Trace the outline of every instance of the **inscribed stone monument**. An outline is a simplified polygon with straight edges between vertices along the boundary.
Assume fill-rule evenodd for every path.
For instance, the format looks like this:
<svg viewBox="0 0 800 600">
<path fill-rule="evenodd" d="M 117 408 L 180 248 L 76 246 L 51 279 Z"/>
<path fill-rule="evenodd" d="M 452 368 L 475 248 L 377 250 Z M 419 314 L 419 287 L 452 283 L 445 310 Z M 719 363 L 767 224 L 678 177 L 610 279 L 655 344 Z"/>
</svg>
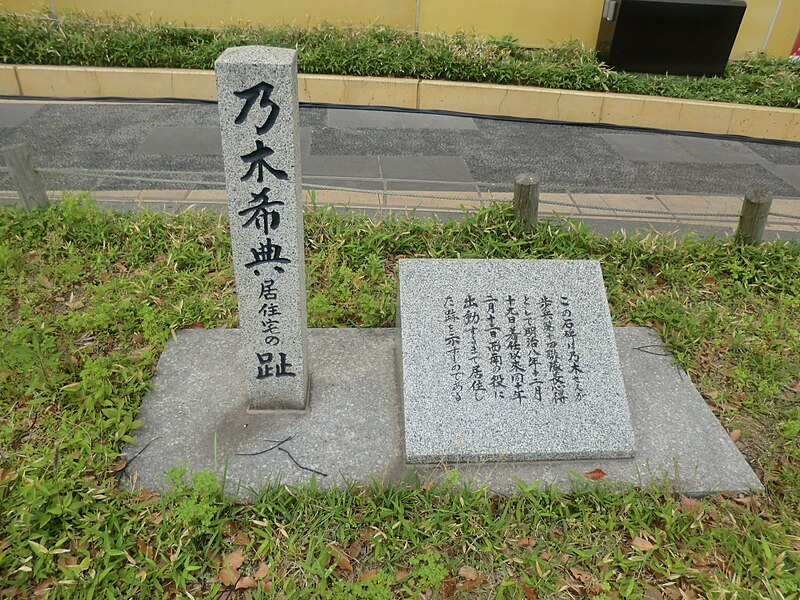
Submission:
<svg viewBox="0 0 800 600">
<path fill-rule="evenodd" d="M 266 483 L 337 485 L 371 481 L 439 481 L 451 471 L 437 462 L 457 461 L 466 480 L 506 494 L 518 491 L 518 485 L 557 484 L 569 489 L 576 474 L 603 468 L 607 482 L 639 485 L 674 480 L 685 494 L 760 489 L 760 483 L 694 387 L 674 364 L 656 332 L 641 328 L 612 329 L 599 263 L 587 261 L 459 260 L 400 260 L 399 333 L 386 329 L 306 329 L 295 51 L 247 46 L 224 51 L 216 63 L 220 113 L 241 329 L 178 331 L 161 356 L 155 378 L 138 414 L 143 424 L 123 453 L 128 463 L 121 474 L 131 484 L 162 491 L 172 486 L 163 473 L 180 464 L 192 473 L 215 468 L 226 483 L 226 493 L 251 500 Z M 307 401 L 309 370 L 314 368 L 313 402 Z"/>
<path fill-rule="evenodd" d="M 426 259 L 399 261 L 399 324 L 401 331 L 402 379 L 406 458 L 411 463 L 496 460 L 508 461 L 632 457 L 634 452 L 633 429 L 599 263 L 595 261 L 530 260 L 452 260 Z"/>
<path fill-rule="evenodd" d="M 306 317 L 301 185 L 299 161 L 296 51 L 291 49 L 252 46 L 231 48 L 222 53 L 215 64 L 234 263 L 242 339 L 240 359 L 252 409 L 303 409 L 306 404 L 308 377 L 306 354 Z"/>
</svg>

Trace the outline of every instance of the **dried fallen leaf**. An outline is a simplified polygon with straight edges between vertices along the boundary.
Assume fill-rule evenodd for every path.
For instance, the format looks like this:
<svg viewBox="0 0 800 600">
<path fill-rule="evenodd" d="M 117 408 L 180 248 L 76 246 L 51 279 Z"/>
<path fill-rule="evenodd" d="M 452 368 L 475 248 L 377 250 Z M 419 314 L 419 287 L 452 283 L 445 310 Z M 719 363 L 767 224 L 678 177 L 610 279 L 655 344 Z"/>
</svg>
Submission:
<svg viewBox="0 0 800 600">
<path fill-rule="evenodd" d="M 681 588 L 682 597 L 687 600 L 696 600 L 699 598 L 696 592 L 690 586 Z"/>
<path fill-rule="evenodd" d="M 366 581 L 370 579 L 378 573 L 378 569 L 370 569 L 370 570 L 363 572 L 358 575 L 358 580 L 364 582 L 362 581 Z"/>
<path fill-rule="evenodd" d="M 698 500 L 684 496 L 681 496 L 680 501 L 681 506 L 686 510 L 691 513 L 696 514 L 702 511 L 702 504 Z"/>
<path fill-rule="evenodd" d="M 584 472 L 584 476 L 592 480 L 599 480 L 606 476 L 606 473 L 599 468 L 597 468 L 589 472 L 585 473 Z"/>
<path fill-rule="evenodd" d="M 244 560 L 243 554 L 242 550 L 236 550 L 226 554 L 224 560 L 225 564 L 226 563 L 235 569 L 237 569 L 243 564 Z"/>
<path fill-rule="evenodd" d="M 203 324 L 199 322 L 195 322 L 185 327 L 188 329 L 203 329 L 205 328 L 204 324 Z"/>
<path fill-rule="evenodd" d="M 7 478 L 11 478 L 15 473 L 16 472 L 12 469 L 8 468 L 2 468 L 4 469 L 0 469 L 0 481 L 1 481 Z"/>
<path fill-rule="evenodd" d="M 348 557 L 344 554 L 339 554 L 336 561 L 337 567 L 345 571 L 349 572 L 353 572 L 353 567 Z"/>
<path fill-rule="evenodd" d="M 650 551 L 654 549 L 653 544 L 641 537 L 637 536 L 632 541 L 631 545 L 636 548 L 644 552 Z"/>
<path fill-rule="evenodd" d="M 223 585 L 228 586 L 232 586 L 239 580 L 240 576 L 237 569 L 228 564 L 224 564 L 220 570 L 217 578 Z"/>
<path fill-rule="evenodd" d="M 464 581 L 458 586 L 459 590 L 466 592 L 470 591 L 474 588 L 480 585 L 483 581 L 483 577 L 478 577 L 475 579 L 469 579 Z"/>
<path fill-rule="evenodd" d="M 740 438 L 742 433 L 740 429 L 735 429 L 729 433 L 730 438 L 734 443 L 738 441 Z"/>
<path fill-rule="evenodd" d="M 33 593 L 34 597 L 38 598 L 46 596 L 53 586 L 53 582 L 52 579 L 48 579 L 43 582 L 39 584 L 34 588 Z"/>
<path fill-rule="evenodd" d="M 269 571 L 269 565 L 265 562 L 260 562 L 259 567 L 253 575 L 254 578 L 258 580 L 262 579 L 266 577 Z"/>
<path fill-rule="evenodd" d="M 226 520 L 222 525 L 221 529 L 224 537 L 228 538 L 232 536 L 237 532 L 237 526 L 234 520 Z"/>
<path fill-rule="evenodd" d="M 400 568 L 396 569 L 395 582 L 399 582 L 408 577 L 409 573 L 407 570 Z"/>
<path fill-rule="evenodd" d="M 538 600 L 538 595 L 537 591 L 533 588 L 521 582 L 518 582 L 525 596 L 526 600 Z"/>
<path fill-rule="evenodd" d="M 479 575 L 477 570 L 473 567 L 469 566 L 462 566 L 458 571 L 458 575 L 463 578 L 469 580 L 473 580 L 477 579 Z"/>
<path fill-rule="evenodd" d="M 576 579 L 585 584 L 592 580 L 593 576 L 586 571 L 578 567 L 570 567 L 570 572 Z"/>
<path fill-rule="evenodd" d="M 77 559 L 70 555 L 62 555 L 57 559 L 57 563 L 60 567 L 67 568 L 77 565 Z"/>
<path fill-rule="evenodd" d="M 680 589 L 673 585 L 661 588 L 662 594 L 672 600 L 681 600 L 682 596 Z"/>
<path fill-rule="evenodd" d="M 536 545 L 536 541 L 535 538 L 528 537 L 524 537 L 519 539 L 517 543 L 521 547 L 532 547 Z"/>
<path fill-rule="evenodd" d="M 243 532 L 239 532 L 231 539 L 232 543 L 236 545 L 247 546 L 250 544 L 250 540 L 248 536 Z"/>
<path fill-rule="evenodd" d="M 254 578 L 249 576 L 247 576 L 238 580 L 235 585 L 235 589 L 248 589 L 257 587 L 258 584 Z"/>
<path fill-rule="evenodd" d="M 141 500 L 146 501 L 159 498 L 159 495 L 146 487 L 139 488 L 139 491 Z"/>
<path fill-rule="evenodd" d="M 154 551 L 153 547 L 147 544 L 146 541 L 140 538 L 136 542 L 136 546 L 139 553 L 145 556 L 151 560 L 154 556 Z"/>
<path fill-rule="evenodd" d="M 357 559 L 361 553 L 362 547 L 359 541 L 355 539 L 350 545 L 347 550 L 348 556 L 353 559 Z"/>
<path fill-rule="evenodd" d="M 546 562 L 550 560 L 552 558 L 552 554 L 549 551 L 545 550 L 541 552 L 540 552 L 538 556 L 540 559 Z"/>
<path fill-rule="evenodd" d="M 110 473 L 116 473 L 124 469 L 127 465 L 127 461 L 123 460 L 122 460 L 115 462 L 112 466 L 110 470 Z"/>
<path fill-rule="evenodd" d="M 445 598 L 449 598 L 453 596 L 457 589 L 457 583 L 456 578 L 450 577 L 445 579 L 442 583 L 441 590 L 441 597 Z"/>
<path fill-rule="evenodd" d="M 796 393 L 800 394 L 800 379 L 799 379 L 789 386 L 789 389 L 795 392 Z"/>
</svg>

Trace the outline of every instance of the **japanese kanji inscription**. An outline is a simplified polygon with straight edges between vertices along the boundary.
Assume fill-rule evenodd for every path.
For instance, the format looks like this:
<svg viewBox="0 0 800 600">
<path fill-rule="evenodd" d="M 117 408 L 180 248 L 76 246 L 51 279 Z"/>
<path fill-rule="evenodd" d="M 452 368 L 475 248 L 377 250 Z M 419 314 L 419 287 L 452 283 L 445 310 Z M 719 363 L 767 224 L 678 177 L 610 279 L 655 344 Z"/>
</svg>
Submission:
<svg viewBox="0 0 800 600">
<path fill-rule="evenodd" d="M 227 49 L 217 60 L 215 64 L 234 262 L 242 339 L 241 371 L 247 381 L 251 409 L 305 409 L 308 383 L 306 352 L 306 319 L 301 187 L 299 162 L 296 51 L 289 49 L 252 46 Z"/>
<path fill-rule="evenodd" d="M 618 458 L 632 456 L 634 448 L 633 431 L 599 263 L 593 261 L 406 259 L 400 261 L 399 323 L 401 328 L 401 373 L 407 461 L 412 462 Z"/>
</svg>

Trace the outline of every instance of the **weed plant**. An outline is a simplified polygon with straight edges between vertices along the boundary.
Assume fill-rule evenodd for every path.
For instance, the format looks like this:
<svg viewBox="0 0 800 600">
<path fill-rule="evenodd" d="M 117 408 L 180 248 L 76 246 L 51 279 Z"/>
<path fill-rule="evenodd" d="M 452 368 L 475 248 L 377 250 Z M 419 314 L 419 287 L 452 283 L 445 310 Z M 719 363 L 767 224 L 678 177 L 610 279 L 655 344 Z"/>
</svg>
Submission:
<svg viewBox="0 0 800 600">
<path fill-rule="evenodd" d="M 305 217 L 309 326 L 385 327 L 393 323 L 396 298 L 396 261 L 402 257 L 465 257 L 595 259 L 601 261 L 614 323 L 654 326 L 728 429 L 740 431 L 739 445 L 766 486 L 764 494 L 690 499 L 673 490 L 650 488 L 617 493 L 593 487 L 565 494 L 532 486 L 509 498 L 467 488 L 453 471 L 442 486 L 372 484 L 327 491 L 272 485 L 249 504 L 237 504 L 223 493 L 217 474 L 170 472 L 171 489 L 163 494 L 118 488 L 115 482 L 127 465 L 119 460 L 123 445 L 135 435 L 137 409 L 171 331 L 188 326 L 237 326 L 229 234 L 225 220 L 206 214 L 105 213 L 82 198 L 69 198 L 43 211 L 0 210 L 0 594 L 24 597 L 290 597 L 371 598 L 412 597 L 797 598 L 800 581 L 800 460 L 797 358 L 800 354 L 800 246 L 778 242 L 750 248 L 726 242 L 657 236 L 603 238 L 569 222 L 543 222 L 526 236 L 505 207 L 495 206 L 450 223 L 402 219 L 374 222 L 364 217 L 312 209 Z"/>
<path fill-rule="evenodd" d="M 546 49 L 522 48 L 509 39 L 486 39 L 465 33 L 450 35 L 419 34 L 385 26 L 339 27 L 327 24 L 312 28 L 282 27 L 272 29 L 229 26 L 219 29 L 178 27 L 163 23 L 147 25 L 130 19 L 107 17 L 102 20 L 75 14 L 55 19 L 0 13 L 0 63 L 211 69 L 217 56 L 227 47 L 252 44 L 291 47 L 298 49 L 298 69 L 305 73 L 432 79 L 535 86 L 560 89 L 604 91 L 796 108 L 800 105 L 800 63 L 763 57 L 730 62 L 723 77 L 688 77 L 645 75 L 614 71 L 598 60 L 595 53 L 573 42 Z"/>
</svg>

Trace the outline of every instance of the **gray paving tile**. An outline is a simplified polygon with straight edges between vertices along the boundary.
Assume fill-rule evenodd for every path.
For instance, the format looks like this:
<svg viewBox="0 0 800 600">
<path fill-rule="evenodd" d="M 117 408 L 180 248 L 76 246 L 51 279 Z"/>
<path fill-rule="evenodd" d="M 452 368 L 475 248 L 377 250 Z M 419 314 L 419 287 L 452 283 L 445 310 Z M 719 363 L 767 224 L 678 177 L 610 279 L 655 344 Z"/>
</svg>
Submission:
<svg viewBox="0 0 800 600">
<path fill-rule="evenodd" d="M 311 155 L 304 158 L 301 167 L 303 174 L 311 176 L 345 177 L 354 178 L 380 178 L 381 175 L 377 157 L 371 156 L 321 155 Z"/>
<path fill-rule="evenodd" d="M 32 104 L 0 103 L 0 128 L 13 128 L 21 125 L 38 112 L 41 107 L 39 104 Z"/>
<path fill-rule="evenodd" d="M 402 113 L 393 111 L 370 110 L 354 109 L 328 109 L 327 114 L 327 123 L 329 127 L 337 128 L 352 129 L 374 128 L 379 129 L 401 129 L 403 126 Z"/>
<path fill-rule="evenodd" d="M 800 166 L 794 165 L 763 165 L 768 171 L 780 178 L 800 192 Z"/>
<path fill-rule="evenodd" d="M 599 137 L 609 144 L 611 148 L 628 161 L 651 162 L 694 162 L 691 155 L 687 149 L 680 146 L 672 136 L 644 134 L 601 134 Z"/>
<path fill-rule="evenodd" d="M 478 127 L 472 118 L 452 115 L 446 115 L 422 113 L 417 113 L 401 113 L 401 119 L 404 127 L 408 129 L 442 129 L 465 130 L 478 130 Z"/>
<path fill-rule="evenodd" d="M 383 191 L 384 187 L 384 181 L 380 179 L 337 178 L 333 177 L 316 177 L 303 175 L 302 184 L 310 184 L 335 187 L 340 188 L 351 188 L 368 191 Z"/>
<path fill-rule="evenodd" d="M 299 141 L 301 149 L 301 155 L 304 157 L 311 155 L 312 127 L 299 127 Z"/>
<path fill-rule="evenodd" d="M 152 130 L 139 146 L 136 153 L 146 155 L 221 155 L 222 151 L 220 131 L 218 127 L 157 127 Z"/>
<path fill-rule="evenodd" d="M 380 162 L 382 176 L 387 179 L 399 180 L 430 181 L 441 181 L 470 182 L 474 181 L 463 157 L 459 156 L 380 156 Z"/>
<path fill-rule="evenodd" d="M 766 160 L 740 142 L 728 140 L 721 140 L 703 137 L 681 136 L 674 136 L 672 139 L 689 153 L 695 162 L 714 164 L 757 164 L 766 163 Z"/>
<path fill-rule="evenodd" d="M 699 163 L 706 164 L 762 164 L 768 161 L 740 142 L 702 137 L 649 134 L 624 134 L 603 134 L 599 136 L 604 140 L 625 159 L 630 161 Z"/>
</svg>

